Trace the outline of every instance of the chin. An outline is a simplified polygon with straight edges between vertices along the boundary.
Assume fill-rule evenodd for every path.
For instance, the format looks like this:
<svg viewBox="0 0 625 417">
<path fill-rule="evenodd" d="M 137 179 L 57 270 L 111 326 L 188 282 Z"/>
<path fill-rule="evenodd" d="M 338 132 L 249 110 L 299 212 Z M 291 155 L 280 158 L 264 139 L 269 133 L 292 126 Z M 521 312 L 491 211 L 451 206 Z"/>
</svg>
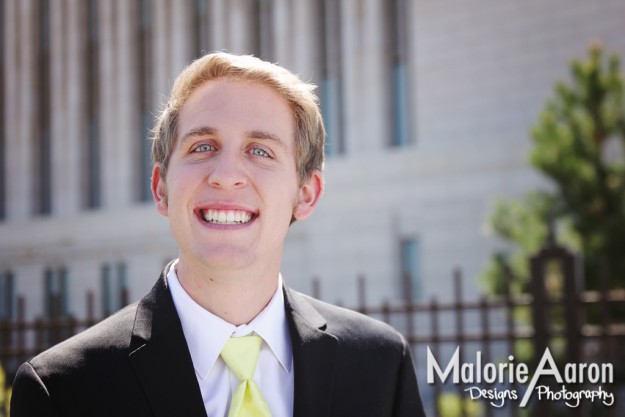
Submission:
<svg viewBox="0 0 625 417">
<path fill-rule="evenodd" d="M 223 247 L 224 246 L 200 254 L 200 258 L 203 263 L 213 268 L 219 268 L 236 269 L 243 268 L 252 264 L 256 258 L 250 251 L 249 248 L 239 248 Z"/>
</svg>

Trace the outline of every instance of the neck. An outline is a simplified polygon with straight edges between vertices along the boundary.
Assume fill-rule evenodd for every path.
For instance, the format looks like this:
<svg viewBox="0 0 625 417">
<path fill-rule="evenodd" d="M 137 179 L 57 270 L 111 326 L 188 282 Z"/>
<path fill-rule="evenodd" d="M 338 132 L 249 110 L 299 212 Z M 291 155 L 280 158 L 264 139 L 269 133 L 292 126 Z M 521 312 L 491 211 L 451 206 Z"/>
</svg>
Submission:
<svg viewBox="0 0 625 417">
<path fill-rule="evenodd" d="M 216 271 L 208 267 L 199 268 L 180 258 L 176 270 L 178 280 L 183 288 L 195 302 L 211 313 L 236 326 L 249 323 L 267 306 L 274 294 L 278 284 L 279 268 L 247 268 L 239 270 Z"/>
</svg>

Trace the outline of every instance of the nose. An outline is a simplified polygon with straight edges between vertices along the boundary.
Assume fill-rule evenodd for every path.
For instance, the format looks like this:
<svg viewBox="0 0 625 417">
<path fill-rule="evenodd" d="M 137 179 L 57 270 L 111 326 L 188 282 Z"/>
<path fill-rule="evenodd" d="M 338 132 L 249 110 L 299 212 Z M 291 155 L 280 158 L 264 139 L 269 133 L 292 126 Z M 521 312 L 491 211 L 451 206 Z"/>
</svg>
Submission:
<svg viewBox="0 0 625 417">
<path fill-rule="evenodd" d="M 221 150 L 218 156 L 213 159 L 213 163 L 208 176 L 208 182 L 213 187 L 226 189 L 239 188 L 244 187 L 247 183 L 247 176 L 243 164 L 242 156 L 237 152 Z"/>
</svg>

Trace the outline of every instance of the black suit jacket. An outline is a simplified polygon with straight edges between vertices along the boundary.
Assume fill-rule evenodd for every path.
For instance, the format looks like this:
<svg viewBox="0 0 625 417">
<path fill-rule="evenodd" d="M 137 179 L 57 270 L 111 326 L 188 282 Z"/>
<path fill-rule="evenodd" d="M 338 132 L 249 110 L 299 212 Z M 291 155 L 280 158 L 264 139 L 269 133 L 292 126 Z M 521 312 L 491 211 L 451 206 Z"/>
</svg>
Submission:
<svg viewBox="0 0 625 417">
<path fill-rule="evenodd" d="M 21 366 L 14 381 L 11 408 L 11 417 L 122 417 L 127 416 L 176 417 L 207 417 L 190 355 L 179 319 L 163 273 L 150 293 L 138 303 L 124 309 L 93 327 L 44 352 Z M 292 340 L 295 378 L 294 401 L 294 417 L 401 417 L 420 417 L 424 415 L 408 345 L 398 332 L 387 325 L 351 311 L 327 304 L 285 288 L 285 306 Z"/>
</svg>

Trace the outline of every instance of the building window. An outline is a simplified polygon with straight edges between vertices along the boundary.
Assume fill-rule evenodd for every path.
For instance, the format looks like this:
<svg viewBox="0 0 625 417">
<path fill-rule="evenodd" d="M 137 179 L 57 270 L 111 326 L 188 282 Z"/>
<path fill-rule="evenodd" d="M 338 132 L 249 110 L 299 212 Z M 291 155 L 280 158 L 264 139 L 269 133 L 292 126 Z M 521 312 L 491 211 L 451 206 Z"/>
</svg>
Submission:
<svg viewBox="0 0 625 417">
<path fill-rule="evenodd" d="M 415 238 L 408 238 L 400 241 L 400 269 L 402 286 L 401 291 L 404 297 L 410 300 L 420 299 L 422 295 L 421 258 L 419 241 Z"/>
<path fill-rule="evenodd" d="M 0 274 L 0 320 L 9 320 L 14 318 L 15 312 L 15 286 L 14 288 L 15 281 L 13 273 L 10 270 Z"/>
<path fill-rule="evenodd" d="M 138 138 L 141 142 L 139 147 L 138 180 L 137 184 L 139 201 L 149 201 L 152 195 L 151 190 L 150 180 L 152 168 L 151 153 L 151 142 L 150 138 L 154 117 L 152 113 L 152 49 L 151 45 L 152 33 L 152 15 L 151 2 L 148 0 L 141 0 L 139 9 L 138 58 L 138 78 L 140 109 L 140 122 Z"/>
<path fill-rule="evenodd" d="M 107 316 L 125 306 L 128 301 L 127 274 L 125 263 L 121 262 L 115 265 L 109 264 L 103 265 L 101 270 L 102 288 L 102 304 L 103 314 Z"/>
<path fill-rule="evenodd" d="M 44 271 L 44 286 L 45 290 L 44 297 L 44 312 L 47 317 L 64 317 L 69 315 L 68 275 L 66 268 L 62 267 L 54 269 L 49 268 Z"/>
<path fill-rule="evenodd" d="M 88 0 L 86 4 L 86 27 L 87 35 L 85 45 L 85 68 L 86 72 L 85 81 L 87 129 L 84 160 L 85 180 L 84 185 L 85 207 L 91 209 L 101 207 L 100 134 L 99 104 L 100 100 L 99 83 L 99 40 L 98 7 L 98 0 Z"/>
<path fill-rule="evenodd" d="M 319 4 L 320 39 L 321 51 L 321 65 L 322 75 L 320 97 L 321 110 L 323 115 L 327 134 L 326 143 L 326 151 L 328 155 L 345 153 L 345 147 L 343 125 L 342 84 L 341 18 L 341 5 L 339 0 L 322 0 Z"/>
<path fill-rule="evenodd" d="M 44 315 L 49 319 L 40 336 L 43 344 L 49 346 L 58 343 L 72 335 L 72 328 L 64 324 L 70 316 L 69 306 L 68 281 L 68 274 L 65 267 L 49 268 L 44 271 Z"/>
<path fill-rule="evenodd" d="M 389 50 L 390 52 L 390 91 L 392 130 L 390 146 L 407 146 L 410 142 L 409 115 L 409 90 L 407 48 L 407 27 L 406 23 L 407 9 L 406 0 L 392 0 L 387 3 L 388 7 L 388 29 L 390 44 Z"/>
<path fill-rule="evenodd" d="M 50 25 L 50 13 L 49 0 L 41 0 L 39 14 L 39 34 L 38 77 L 37 84 L 39 101 L 38 105 L 39 125 L 36 136 L 36 142 L 34 148 L 34 156 L 37 172 L 34 177 L 35 183 L 35 213 L 45 215 L 51 213 L 52 186 L 51 171 L 51 134 L 50 59 L 50 38 L 51 34 Z"/>
</svg>

